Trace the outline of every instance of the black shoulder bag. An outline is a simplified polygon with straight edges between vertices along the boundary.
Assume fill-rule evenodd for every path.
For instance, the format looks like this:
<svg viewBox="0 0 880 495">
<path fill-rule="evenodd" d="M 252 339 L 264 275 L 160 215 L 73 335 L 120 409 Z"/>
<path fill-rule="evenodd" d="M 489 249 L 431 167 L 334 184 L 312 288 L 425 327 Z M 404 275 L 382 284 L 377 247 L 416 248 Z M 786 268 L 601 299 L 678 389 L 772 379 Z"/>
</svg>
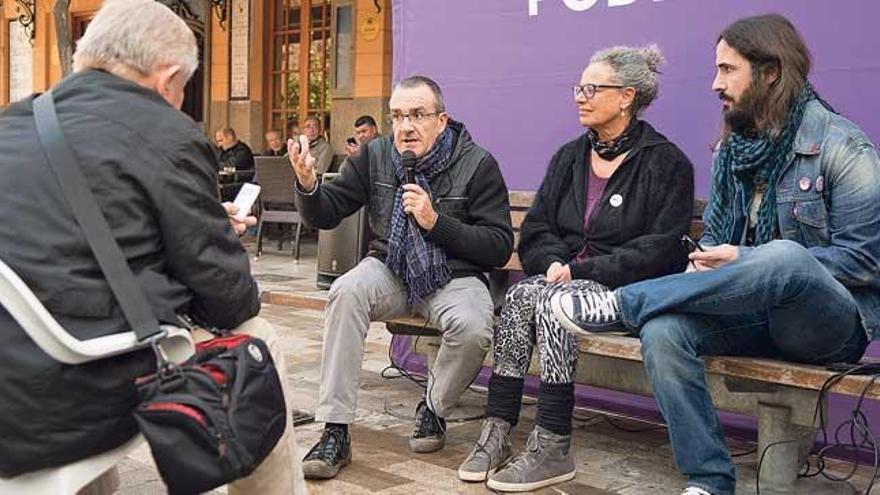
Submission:
<svg viewBox="0 0 880 495">
<path fill-rule="evenodd" d="M 51 92 L 46 92 L 34 101 L 34 112 L 39 139 L 52 170 L 127 321 L 143 345 L 151 345 L 157 357 L 157 373 L 137 379 L 140 402 L 134 413 L 141 432 L 149 443 L 160 473 L 171 494 L 201 493 L 248 475 L 268 456 L 283 434 L 287 415 L 279 376 L 265 343 L 261 340 L 247 335 L 225 335 L 197 345 L 195 355 L 180 364 L 168 361 L 158 344 L 167 333 L 161 328 L 112 233 L 62 132 Z"/>
</svg>

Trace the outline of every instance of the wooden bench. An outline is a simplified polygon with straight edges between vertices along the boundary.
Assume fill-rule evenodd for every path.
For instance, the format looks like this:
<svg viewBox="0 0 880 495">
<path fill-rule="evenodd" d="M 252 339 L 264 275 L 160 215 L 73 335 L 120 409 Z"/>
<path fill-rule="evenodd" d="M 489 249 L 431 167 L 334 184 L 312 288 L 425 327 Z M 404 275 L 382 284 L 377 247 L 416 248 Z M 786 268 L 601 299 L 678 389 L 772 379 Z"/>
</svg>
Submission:
<svg viewBox="0 0 880 495">
<path fill-rule="evenodd" d="M 707 357 L 705 361 L 708 381 L 715 407 L 720 410 L 756 416 L 758 421 L 758 453 L 763 455 L 760 477 L 761 487 L 776 493 L 795 493 L 795 481 L 804 456 L 812 446 L 815 436 L 814 413 L 822 386 L 832 374 L 819 367 L 765 359 L 734 357 Z M 645 396 L 653 395 L 644 370 L 639 339 L 621 336 L 593 335 L 579 339 L 579 349 L 582 355 L 576 374 L 576 383 Z M 418 316 L 385 321 L 391 334 L 425 337 L 415 340 L 414 352 L 426 355 L 428 366 L 432 365 L 440 344 L 440 332 Z M 511 218 L 517 243 L 521 224 L 535 195 L 530 192 L 510 192 Z M 493 297 L 503 296 L 511 274 L 523 270 L 515 252 L 507 264 L 489 274 L 493 289 Z M 869 377 L 850 377 L 842 379 L 830 388 L 830 392 L 859 397 L 869 384 Z M 691 226 L 691 237 L 698 239 L 702 231 L 701 217 L 705 202 L 696 201 L 694 211 L 694 219 Z M 880 383 L 874 383 L 865 394 L 867 398 L 880 399 Z M 534 353 L 529 373 L 539 375 L 538 353 Z M 492 366 L 491 351 L 483 364 Z"/>
</svg>

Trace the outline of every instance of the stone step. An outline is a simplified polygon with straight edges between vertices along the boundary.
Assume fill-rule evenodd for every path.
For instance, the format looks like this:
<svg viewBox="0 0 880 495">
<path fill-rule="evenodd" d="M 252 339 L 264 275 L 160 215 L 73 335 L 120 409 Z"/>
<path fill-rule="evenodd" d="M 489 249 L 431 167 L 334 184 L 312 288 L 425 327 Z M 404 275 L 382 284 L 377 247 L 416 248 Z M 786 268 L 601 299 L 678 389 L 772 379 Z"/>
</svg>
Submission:
<svg viewBox="0 0 880 495">
<path fill-rule="evenodd" d="M 327 302 L 327 297 L 320 295 L 281 291 L 265 291 L 261 293 L 261 302 L 265 304 L 270 304 L 297 308 L 300 309 L 307 309 L 323 311 Z"/>
</svg>

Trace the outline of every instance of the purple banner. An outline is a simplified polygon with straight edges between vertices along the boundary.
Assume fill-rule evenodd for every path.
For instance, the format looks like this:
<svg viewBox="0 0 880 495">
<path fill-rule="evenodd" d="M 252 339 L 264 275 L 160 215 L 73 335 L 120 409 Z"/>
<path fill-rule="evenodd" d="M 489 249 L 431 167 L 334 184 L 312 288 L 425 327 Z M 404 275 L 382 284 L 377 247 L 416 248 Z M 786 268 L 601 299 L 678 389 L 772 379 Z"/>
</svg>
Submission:
<svg viewBox="0 0 880 495">
<path fill-rule="evenodd" d="M 577 82 L 592 53 L 606 46 L 658 44 L 666 57 L 658 100 L 644 117 L 686 152 L 697 169 L 697 195 L 705 197 L 708 190 L 711 147 L 720 128 L 720 102 L 710 88 L 714 75 L 714 46 L 719 32 L 734 19 L 749 15 L 773 12 L 785 14 L 801 32 L 814 56 L 813 80 L 818 91 L 843 114 L 861 126 L 875 142 L 880 141 L 880 59 L 875 25 L 880 16 L 880 2 L 873 0 L 662 0 L 395 0 L 394 5 L 394 78 L 420 73 L 436 79 L 444 90 L 450 115 L 466 124 L 477 140 L 498 158 L 510 189 L 537 189 L 551 155 L 564 143 L 582 133 L 570 87 Z"/>
<path fill-rule="evenodd" d="M 880 16 L 880 1 L 871 0 L 495 0 L 394 0 L 394 80 L 419 73 L 436 79 L 443 89 L 450 114 L 466 124 L 478 142 L 498 158 L 510 190 L 532 190 L 538 188 L 551 155 L 563 144 L 581 133 L 571 89 L 594 52 L 607 46 L 658 44 L 666 57 L 658 100 L 644 117 L 686 152 L 695 165 L 697 195 L 707 196 L 712 145 L 720 128 L 720 102 L 710 88 L 714 75 L 714 47 L 719 32 L 732 21 L 744 16 L 774 12 L 786 15 L 801 32 L 814 56 L 812 80 L 819 93 L 841 113 L 858 124 L 876 144 L 880 139 L 880 57 L 876 23 Z M 836 424 L 852 410 L 853 400 L 836 397 L 830 404 L 831 424 Z M 880 404 L 873 402 L 866 411 L 871 418 L 880 416 Z M 602 396 L 579 395 L 579 404 L 602 400 Z M 605 396 L 638 414 L 641 407 Z M 868 355 L 880 355 L 880 342 L 875 342 Z M 406 345 L 401 342 L 395 353 L 404 358 Z"/>
</svg>

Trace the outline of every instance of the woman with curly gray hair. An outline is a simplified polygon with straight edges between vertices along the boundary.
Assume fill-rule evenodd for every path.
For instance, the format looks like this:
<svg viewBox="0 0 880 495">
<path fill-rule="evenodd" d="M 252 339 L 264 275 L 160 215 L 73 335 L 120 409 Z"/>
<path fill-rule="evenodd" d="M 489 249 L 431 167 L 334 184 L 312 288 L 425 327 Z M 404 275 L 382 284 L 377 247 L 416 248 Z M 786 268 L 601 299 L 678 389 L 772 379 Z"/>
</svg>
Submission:
<svg viewBox="0 0 880 495">
<path fill-rule="evenodd" d="M 663 60 L 656 45 L 643 48 L 615 47 L 597 52 L 572 90 L 580 121 L 586 132 L 557 150 L 522 226 L 518 254 L 528 278 L 509 288 L 495 332 L 493 374 L 490 381 L 487 415 L 479 440 L 459 469 L 459 478 L 468 481 L 483 481 L 489 474 L 488 487 L 501 491 L 530 491 L 574 478 L 576 469 L 569 451 L 574 394 L 574 377 L 578 356 L 575 338 L 559 326 L 550 309 L 550 297 L 561 288 L 574 286 L 586 290 L 600 290 L 681 271 L 687 263 L 687 253 L 678 241 L 688 231 L 693 203 L 693 169 L 683 152 L 638 116 L 657 98 L 659 67 Z M 540 355 L 541 375 L 536 423 L 524 452 L 511 459 L 510 431 L 519 418 L 524 379 L 536 344 Z"/>
</svg>

